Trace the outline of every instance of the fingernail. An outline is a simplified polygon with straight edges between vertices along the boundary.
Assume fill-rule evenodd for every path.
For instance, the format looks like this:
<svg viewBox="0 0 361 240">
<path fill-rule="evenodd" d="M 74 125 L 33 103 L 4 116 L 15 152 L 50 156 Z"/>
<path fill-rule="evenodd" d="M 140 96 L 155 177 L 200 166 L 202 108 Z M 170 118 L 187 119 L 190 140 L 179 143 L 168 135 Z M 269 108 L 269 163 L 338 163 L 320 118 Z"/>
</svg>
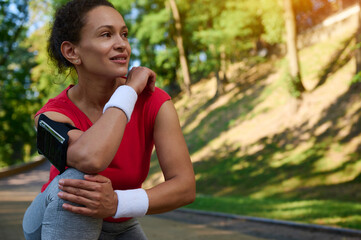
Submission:
<svg viewBox="0 0 361 240">
<path fill-rule="evenodd" d="M 60 179 L 59 182 L 59 184 L 64 184 L 64 180 L 62 179 Z"/>
<path fill-rule="evenodd" d="M 63 189 L 63 186 L 59 184 L 58 187 L 59 189 Z"/>
<path fill-rule="evenodd" d="M 58 195 L 59 197 L 63 197 L 63 192 L 59 192 Z"/>
</svg>

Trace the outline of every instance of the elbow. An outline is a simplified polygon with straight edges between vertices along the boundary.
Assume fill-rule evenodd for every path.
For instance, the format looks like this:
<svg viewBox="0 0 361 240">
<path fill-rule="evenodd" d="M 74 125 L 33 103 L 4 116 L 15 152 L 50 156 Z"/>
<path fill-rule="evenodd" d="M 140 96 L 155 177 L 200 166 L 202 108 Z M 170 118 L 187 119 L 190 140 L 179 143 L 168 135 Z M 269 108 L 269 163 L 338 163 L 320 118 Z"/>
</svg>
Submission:
<svg viewBox="0 0 361 240">
<path fill-rule="evenodd" d="M 188 185 L 187 184 L 187 188 L 185 192 L 184 193 L 183 197 L 184 203 L 182 204 L 186 205 L 190 204 L 194 202 L 196 198 L 196 186 L 195 182 L 193 182 Z"/>
<path fill-rule="evenodd" d="M 99 156 L 98 156 L 87 149 L 82 149 L 71 147 L 68 149 L 67 156 L 67 166 L 75 168 L 80 171 L 89 174 L 95 174 L 100 172 L 106 169 L 107 165 L 101 163 L 105 162 L 100 160 Z"/>
<path fill-rule="evenodd" d="M 188 200 L 188 204 L 190 204 L 194 202 L 196 198 L 196 189 L 194 186 L 194 190 L 189 194 Z"/>
<path fill-rule="evenodd" d="M 99 163 L 95 161 L 92 161 L 89 159 L 85 161 L 89 163 L 87 164 L 82 164 L 80 165 L 78 170 L 79 170 L 85 173 L 90 174 L 96 174 L 105 170 L 107 168 L 105 167 Z"/>
<path fill-rule="evenodd" d="M 193 192 L 188 194 L 185 199 L 185 204 L 183 205 L 188 205 L 194 202 L 196 198 L 196 194 L 195 191 Z"/>
</svg>

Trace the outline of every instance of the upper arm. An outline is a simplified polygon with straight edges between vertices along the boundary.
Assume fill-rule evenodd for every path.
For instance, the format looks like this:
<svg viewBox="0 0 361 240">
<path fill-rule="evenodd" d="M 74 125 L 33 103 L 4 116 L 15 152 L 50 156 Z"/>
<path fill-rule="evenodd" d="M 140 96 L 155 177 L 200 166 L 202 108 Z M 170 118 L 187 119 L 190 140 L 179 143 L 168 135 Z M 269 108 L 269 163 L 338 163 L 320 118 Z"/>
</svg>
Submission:
<svg viewBox="0 0 361 240">
<path fill-rule="evenodd" d="M 188 150 L 180 125 L 177 113 L 175 107 L 171 101 L 166 101 L 161 107 L 157 115 L 154 128 L 154 140 L 158 158 L 163 173 L 166 180 L 170 179 L 176 176 L 194 176 L 193 169 Z"/>
<path fill-rule="evenodd" d="M 42 113 L 45 115 L 49 118 L 54 121 L 63 123 L 67 123 L 73 126 L 75 126 L 72 120 L 68 117 L 63 114 L 56 112 L 48 111 L 50 112 L 46 112 Z M 75 129 L 75 130 L 68 131 L 69 141 L 68 145 L 70 145 L 77 139 L 78 139 L 83 132 L 83 131 Z M 34 120 L 35 122 L 36 127 L 38 127 L 38 122 L 40 115 L 40 114 L 36 116 Z"/>
</svg>

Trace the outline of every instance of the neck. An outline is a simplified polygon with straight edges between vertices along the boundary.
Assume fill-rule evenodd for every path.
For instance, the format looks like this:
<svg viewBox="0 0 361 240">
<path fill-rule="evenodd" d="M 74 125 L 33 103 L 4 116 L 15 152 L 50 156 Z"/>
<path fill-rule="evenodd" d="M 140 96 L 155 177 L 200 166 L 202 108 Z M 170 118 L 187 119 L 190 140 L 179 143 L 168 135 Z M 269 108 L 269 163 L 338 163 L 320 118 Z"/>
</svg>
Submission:
<svg viewBox="0 0 361 240">
<path fill-rule="evenodd" d="M 88 112 L 87 116 L 88 115 L 92 115 L 93 112 L 102 112 L 104 106 L 118 86 L 124 84 L 124 79 L 120 78 L 119 79 L 95 78 L 89 78 L 79 75 L 78 84 L 76 85 L 68 91 L 68 95 L 72 102 L 80 108 L 84 112 Z"/>
</svg>

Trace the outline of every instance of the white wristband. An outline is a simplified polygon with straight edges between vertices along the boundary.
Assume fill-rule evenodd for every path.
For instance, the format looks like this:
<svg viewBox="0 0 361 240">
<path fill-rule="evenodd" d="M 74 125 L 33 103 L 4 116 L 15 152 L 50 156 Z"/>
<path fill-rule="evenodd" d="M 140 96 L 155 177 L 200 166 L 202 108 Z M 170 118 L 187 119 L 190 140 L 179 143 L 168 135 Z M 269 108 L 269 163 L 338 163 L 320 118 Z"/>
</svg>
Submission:
<svg viewBox="0 0 361 240">
<path fill-rule="evenodd" d="M 148 196 L 145 190 L 140 188 L 139 189 L 127 190 L 115 190 L 114 192 L 117 194 L 118 198 L 118 204 L 116 214 L 112 217 L 114 218 L 129 217 L 141 217 L 145 215 L 147 213 L 149 205 L 149 201 Z"/>
<path fill-rule="evenodd" d="M 113 107 L 115 107 L 121 109 L 126 115 L 128 122 L 130 121 L 131 115 L 133 111 L 135 104 L 137 100 L 138 96 L 135 90 L 131 87 L 126 85 L 121 85 L 123 86 L 118 87 L 113 94 L 109 100 L 105 105 L 103 110 L 103 114 L 108 108 Z"/>
</svg>

